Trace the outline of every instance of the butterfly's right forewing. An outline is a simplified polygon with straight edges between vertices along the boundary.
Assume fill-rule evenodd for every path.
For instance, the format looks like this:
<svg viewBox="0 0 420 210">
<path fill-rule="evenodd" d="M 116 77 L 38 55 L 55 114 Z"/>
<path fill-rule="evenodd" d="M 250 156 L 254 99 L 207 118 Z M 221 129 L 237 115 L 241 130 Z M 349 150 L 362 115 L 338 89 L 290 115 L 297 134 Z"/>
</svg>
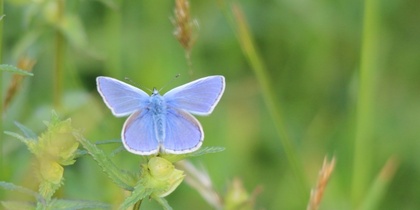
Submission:
<svg viewBox="0 0 420 210">
<path fill-rule="evenodd" d="M 163 96 L 165 99 L 168 107 L 184 110 L 193 114 L 200 115 L 209 115 L 213 110 L 219 101 L 223 94 L 225 87 L 225 80 L 223 76 L 211 76 L 202 78 L 183 85 L 173 89 L 168 92 Z"/>
<path fill-rule="evenodd" d="M 101 77 L 97 77 L 97 88 L 105 103 L 111 110 L 115 116 L 125 116 L 130 114 L 137 110 L 138 110 L 145 106 L 149 99 L 149 96 L 143 91 L 135 87 L 112 78 L 100 76 Z"/>
</svg>

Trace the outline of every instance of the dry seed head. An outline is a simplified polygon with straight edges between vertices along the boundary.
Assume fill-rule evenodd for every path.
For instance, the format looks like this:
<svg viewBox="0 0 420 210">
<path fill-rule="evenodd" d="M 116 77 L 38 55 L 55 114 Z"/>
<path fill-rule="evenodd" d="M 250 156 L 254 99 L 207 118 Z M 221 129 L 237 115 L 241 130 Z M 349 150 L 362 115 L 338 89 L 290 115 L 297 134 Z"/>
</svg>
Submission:
<svg viewBox="0 0 420 210">
<path fill-rule="evenodd" d="M 318 209 L 323 196 L 324 191 L 327 185 L 335 166 L 335 158 L 334 156 L 330 162 L 328 162 L 326 156 L 324 159 L 323 165 L 319 173 L 319 174 L 316 187 L 311 190 L 311 193 L 309 202 L 307 208 L 307 210 L 316 210 Z"/>
<path fill-rule="evenodd" d="M 3 111 L 6 111 L 12 100 L 19 90 L 20 87 L 24 76 L 19 74 L 14 74 L 12 78 L 11 82 L 6 92 L 6 96 L 4 102 L 4 107 Z M 28 57 L 21 57 L 18 61 L 17 66 L 19 69 L 26 70 L 26 71 L 31 72 L 34 65 L 35 65 L 36 61 Z"/>
<path fill-rule="evenodd" d="M 175 3 L 175 11 L 174 9 L 175 18 L 173 22 L 175 26 L 174 34 L 177 39 L 179 42 L 187 52 L 188 53 L 191 49 L 194 43 L 193 34 L 193 30 L 192 30 L 195 25 L 196 21 L 192 20 L 191 21 L 190 12 L 190 8 L 188 0 L 176 0 Z"/>
</svg>

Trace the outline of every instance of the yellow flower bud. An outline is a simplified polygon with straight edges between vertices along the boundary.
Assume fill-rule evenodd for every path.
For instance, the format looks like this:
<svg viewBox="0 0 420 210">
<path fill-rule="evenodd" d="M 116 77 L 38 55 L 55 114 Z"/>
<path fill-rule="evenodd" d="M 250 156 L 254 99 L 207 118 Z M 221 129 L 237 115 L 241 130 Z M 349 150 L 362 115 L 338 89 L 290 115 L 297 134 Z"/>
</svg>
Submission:
<svg viewBox="0 0 420 210">
<path fill-rule="evenodd" d="M 147 166 L 149 173 L 148 172 L 147 182 L 150 188 L 154 189 L 153 196 L 164 197 L 168 195 L 176 189 L 183 180 L 185 176 L 183 171 L 175 169 L 174 165 L 166 159 L 159 157 L 154 157 L 149 160 Z"/>
<path fill-rule="evenodd" d="M 48 126 L 48 130 L 39 137 L 37 146 L 33 150 L 36 156 L 40 159 L 49 159 L 49 161 L 53 161 L 58 163 L 62 165 L 69 165 L 75 163 L 74 156 L 79 144 L 76 140 L 73 134 L 74 130 L 71 125 L 71 121 L 69 118 L 68 120 L 51 123 Z"/>
<path fill-rule="evenodd" d="M 154 157 L 150 159 L 148 163 L 148 167 L 153 178 L 160 180 L 165 180 L 168 176 L 172 174 L 175 169 L 174 165 L 170 162 L 163 158 L 158 157 Z"/>
</svg>

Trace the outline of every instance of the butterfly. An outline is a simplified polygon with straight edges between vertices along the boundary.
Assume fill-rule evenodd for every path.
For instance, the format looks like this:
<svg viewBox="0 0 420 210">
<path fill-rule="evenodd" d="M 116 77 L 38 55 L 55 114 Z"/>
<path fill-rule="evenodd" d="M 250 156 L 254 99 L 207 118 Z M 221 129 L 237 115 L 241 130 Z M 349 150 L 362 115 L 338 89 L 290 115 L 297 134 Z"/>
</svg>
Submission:
<svg viewBox="0 0 420 210">
<path fill-rule="evenodd" d="M 197 119 L 190 114 L 205 116 L 211 114 L 217 104 L 223 95 L 225 87 L 225 78 L 222 76 L 210 76 L 199 79 L 175 88 L 160 96 L 158 89 L 153 89 L 152 94 L 150 96 L 145 92 L 133 86 L 113 78 L 102 76 L 96 78 L 97 84 L 97 89 L 105 103 L 115 116 L 120 117 L 130 115 L 125 122 L 122 129 L 121 137 L 124 146 L 129 152 L 140 155 L 149 155 L 156 154 L 160 152 L 174 154 L 181 154 L 193 152 L 201 147 L 204 137 L 203 128 Z"/>
</svg>

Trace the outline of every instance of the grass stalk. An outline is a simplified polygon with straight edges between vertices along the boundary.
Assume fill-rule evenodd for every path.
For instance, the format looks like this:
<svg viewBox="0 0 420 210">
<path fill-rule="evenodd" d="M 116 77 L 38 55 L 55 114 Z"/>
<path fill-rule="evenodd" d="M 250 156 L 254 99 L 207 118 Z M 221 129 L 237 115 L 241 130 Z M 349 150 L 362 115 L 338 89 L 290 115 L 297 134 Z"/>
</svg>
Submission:
<svg viewBox="0 0 420 210">
<path fill-rule="evenodd" d="M 286 128 L 281 111 L 281 103 L 279 103 L 276 96 L 275 89 L 271 82 L 266 68 L 253 42 L 251 33 L 241 9 L 238 5 L 233 5 L 233 11 L 235 18 L 234 23 L 239 41 L 244 53 L 248 60 L 252 68 L 261 87 L 264 99 L 270 114 L 273 119 L 277 133 L 289 163 L 295 176 L 298 180 L 299 184 L 299 191 L 303 200 L 306 200 L 308 196 L 309 188 L 304 175 L 303 168 L 299 159 L 298 155 L 288 134 Z"/>
<path fill-rule="evenodd" d="M 359 210 L 367 210 L 378 209 L 379 205 L 385 194 L 386 190 L 388 186 L 392 180 L 397 169 L 399 165 L 399 162 L 395 157 L 391 157 L 386 163 L 377 177 L 374 181 L 366 196 L 364 196 L 364 200 Z"/>
<path fill-rule="evenodd" d="M 2 62 L 2 50 L 3 44 L 2 46 L 3 40 L 3 25 L 4 19 L 0 20 L 0 65 Z M 3 139 L 2 136 L 4 135 L 3 132 L 3 114 L 0 120 L 0 153 L 3 157 Z M 3 109 L 4 109 L 3 105 L 4 101 L 3 96 L 3 87 L 4 86 L 0 85 L 0 113 L 3 113 Z M 2 16 L 4 11 L 4 1 L 2 0 L 0 0 L 0 16 Z M 2 85 L 3 83 L 3 72 L 0 72 L 0 81 Z M 3 158 L 2 156 L 0 159 L 0 167 L 2 170 L 3 166 Z"/>
<path fill-rule="evenodd" d="M 114 9 L 108 12 L 106 19 L 106 25 L 105 30 L 108 38 L 106 38 L 112 42 L 112 44 L 108 45 L 107 53 L 108 55 L 105 63 L 106 75 L 111 76 L 118 78 L 124 78 L 125 75 L 123 71 L 122 64 L 122 34 L 123 28 L 122 24 L 123 20 L 121 7 L 123 6 L 124 0 L 116 0 L 115 3 L 116 5 Z"/>
<path fill-rule="evenodd" d="M 55 29 L 55 38 L 54 49 L 55 53 L 54 62 L 53 85 L 54 88 L 53 93 L 54 107 L 59 108 L 61 105 L 63 78 L 63 69 L 64 53 L 63 48 L 64 50 L 64 37 L 62 33 L 59 29 Z M 57 6 L 58 11 L 57 12 L 59 20 L 60 22 L 64 14 L 64 4 L 65 4 L 64 0 L 59 0 L 57 1 L 58 7 Z"/>
<path fill-rule="evenodd" d="M 377 63 L 378 49 L 377 45 L 378 37 L 378 0 L 364 0 L 364 12 L 361 53 L 358 96 L 356 118 L 354 156 L 352 194 L 353 203 L 356 207 L 362 198 L 367 186 L 371 172 L 371 151 L 375 151 L 371 146 L 371 139 L 373 120 L 372 111 L 374 99 L 375 73 L 377 69 Z"/>
</svg>

